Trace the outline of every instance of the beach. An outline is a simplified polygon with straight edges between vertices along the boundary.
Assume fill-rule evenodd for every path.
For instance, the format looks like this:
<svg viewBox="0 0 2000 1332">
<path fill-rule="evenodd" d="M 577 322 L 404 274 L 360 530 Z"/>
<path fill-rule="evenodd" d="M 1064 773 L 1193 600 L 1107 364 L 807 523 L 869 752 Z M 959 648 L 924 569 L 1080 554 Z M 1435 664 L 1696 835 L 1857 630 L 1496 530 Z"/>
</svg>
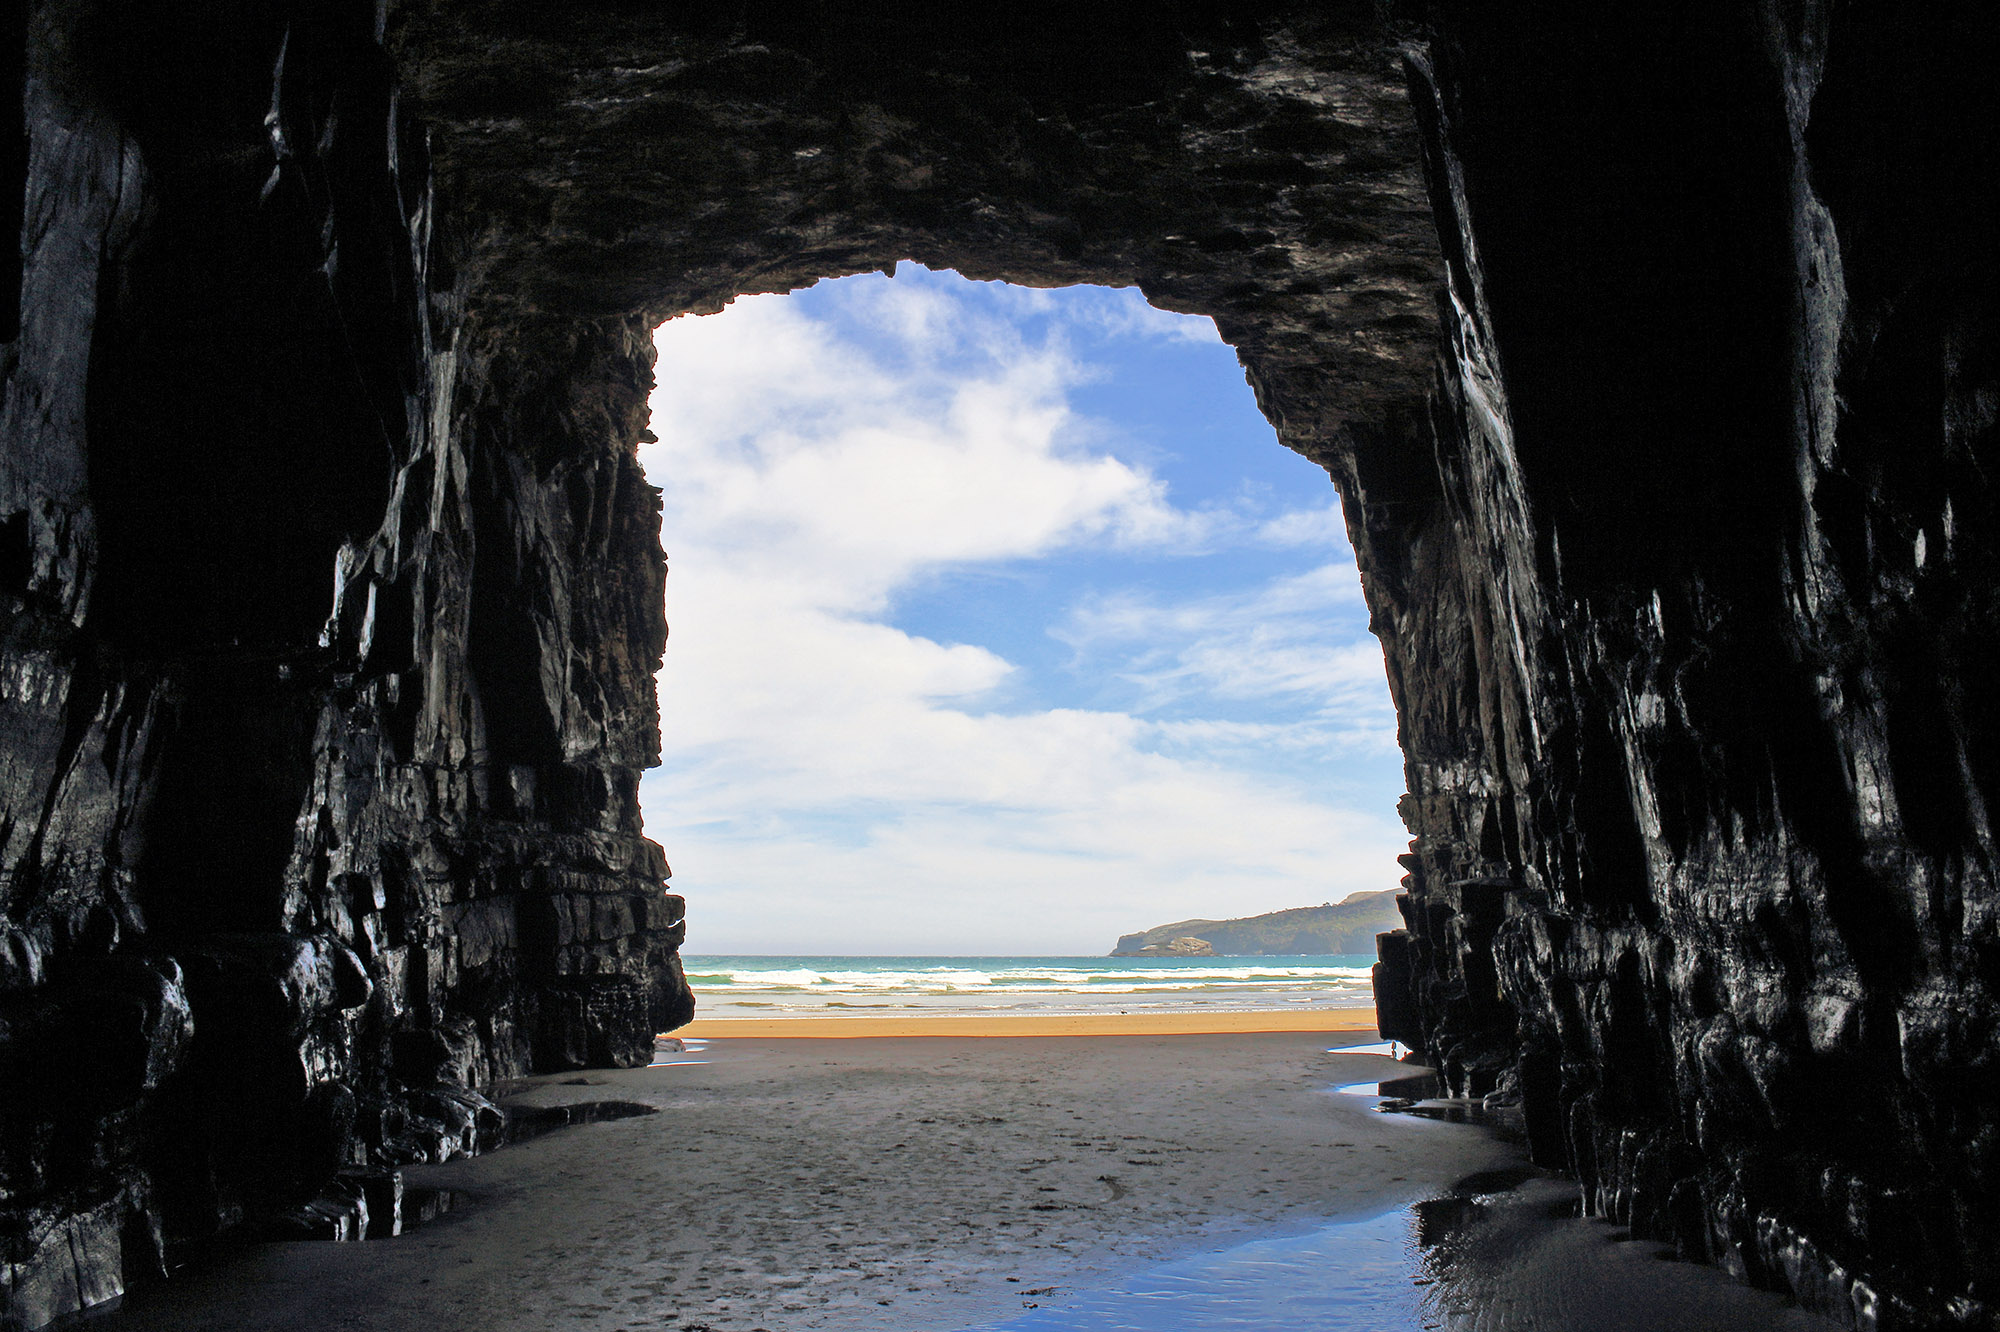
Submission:
<svg viewBox="0 0 2000 1332">
<path fill-rule="evenodd" d="M 875 1026 L 869 1034 L 1071 1034 L 1085 1031 L 1182 1032 L 1314 1029 L 1310 1015 L 1321 1015 L 1333 1030 L 1373 1027 L 1372 957 L 1355 955 L 1196 956 L 1118 957 L 1088 956 L 762 956 L 692 954 L 683 959 L 687 978 L 697 1000 L 697 1021 L 703 1025 L 721 1019 L 1001 1017 L 1030 1020 L 1005 1027 Z M 1057 1027 L 1045 1020 L 1062 1017 L 1147 1015 L 1210 1015 L 1206 1025 L 1185 1026 L 1169 1023 Z M 1272 1025 L 1276 1014 L 1294 1014 L 1288 1025 Z M 804 1034 L 796 1029 L 771 1027 L 768 1034 Z"/>
<path fill-rule="evenodd" d="M 1353 1037 L 1374 1032 L 1372 1013 L 1353 1011 L 1212 1011 L 1178 1010 L 1126 1013 L 963 1014 L 951 1013 L 892 1016 L 851 1016 L 699 1018 L 676 1035 L 691 1039 L 734 1039 L 752 1037 L 802 1039 L 917 1037 L 1052 1037 L 1243 1034 L 1293 1032 Z"/>
<path fill-rule="evenodd" d="M 1825 1327 L 1708 1269 L 1654 1261 L 1649 1247 L 1613 1243 L 1603 1222 L 1552 1222 L 1551 1200 L 1574 1197 L 1572 1186 L 1527 1172 L 1509 1143 L 1480 1127 L 1378 1111 L 1375 1098 L 1334 1089 L 1409 1072 L 1382 1053 L 1341 1052 L 1374 1033 L 1270 1032 L 1178 1035 L 694 1038 L 650 1068 L 538 1077 L 509 1099 L 519 1108 L 608 1100 L 647 1106 L 656 1113 L 569 1128 L 477 1158 L 407 1171 L 411 1184 L 452 1190 L 452 1212 L 399 1238 L 368 1242 L 256 1244 L 133 1297 L 102 1332 L 456 1332 L 629 1332 L 665 1328 L 686 1332 L 960 1332 L 964 1329 L 1188 1329 L 1308 1326 L 1289 1314 L 1201 1322 L 1202 1295 L 1234 1312 L 1302 1298 L 1328 1332 L 1381 1332 L 1429 1325 L 1576 1332 L 1656 1326 L 1632 1314 L 1633 1291 L 1651 1292 L 1664 1328 L 1775 1329 Z M 1406 1322 L 1367 1311 L 1362 1296 L 1412 1308 L 1443 1290 L 1415 1257 L 1421 1201 L 1516 1187 L 1540 1188 L 1511 1212 L 1515 1232 L 1464 1289 L 1500 1312 L 1474 1321 L 1416 1311 Z M 1161 1300 L 1194 1321 L 1162 1317 Z"/>
<path fill-rule="evenodd" d="M 386 1332 L 678 1329 L 962 1329 L 996 1321 L 1154 1262 L 1344 1215 L 1374 1214 L 1502 1160 L 1506 1148 L 1463 1127 L 1377 1113 L 1368 1102 L 1326 1090 L 1397 1067 L 1383 1055 L 1330 1055 L 1325 1037 L 1297 1033 L 1005 1038 L 718 1039 L 650 1068 L 540 1078 L 517 1098 L 527 1106 L 607 1097 L 650 1105 L 660 1113 L 570 1129 L 478 1158 L 409 1171 L 411 1182 L 449 1187 L 458 1197 L 451 1215 L 391 1241 L 263 1244 L 134 1298 L 104 1328 L 159 1332 L 241 1332 L 301 1328 Z"/>
</svg>

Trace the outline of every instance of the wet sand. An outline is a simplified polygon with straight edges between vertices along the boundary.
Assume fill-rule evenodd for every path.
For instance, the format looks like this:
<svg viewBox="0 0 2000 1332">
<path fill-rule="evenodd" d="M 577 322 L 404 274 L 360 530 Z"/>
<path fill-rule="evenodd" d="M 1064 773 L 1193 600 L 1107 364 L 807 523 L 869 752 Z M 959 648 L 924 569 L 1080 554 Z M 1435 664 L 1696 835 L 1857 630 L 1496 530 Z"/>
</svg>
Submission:
<svg viewBox="0 0 2000 1332">
<path fill-rule="evenodd" d="M 1812 1316 L 1773 1294 L 1741 1288 L 1713 1269 L 1663 1258 L 1659 1246 L 1636 1241 L 1604 1221 L 1556 1217 L 1576 1196 L 1568 1181 L 1503 1173 L 1464 1181 L 1450 1193 L 1366 1219 L 1327 1224 L 1301 1235 L 1274 1237 L 1149 1268 L 1109 1289 L 1086 1292 L 1061 1307 L 1032 1310 L 978 1332 L 1836 1332 L 1836 1326 Z"/>
<path fill-rule="evenodd" d="M 1376 1113 L 1367 1102 L 1323 1090 L 1396 1068 L 1382 1055 L 1328 1055 L 1323 1036 L 1282 1034 L 1004 1038 L 721 1039 L 662 1067 L 539 1080 L 526 1104 L 612 1097 L 657 1106 L 657 1115 L 577 1127 L 472 1160 L 409 1171 L 412 1182 L 453 1188 L 462 1199 L 452 1215 L 400 1238 L 356 1244 L 269 1244 L 130 1300 L 99 1332 L 266 1332 L 304 1328 L 365 1332 L 628 1330 L 960 1329 L 1012 1316 L 1145 1265 L 1340 1216 L 1376 1214 L 1504 1158 L 1505 1147 L 1463 1127 Z"/>
<path fill-rule="evenodd" d="M 683 1038 L 834 1038 L 936 1036 L 991 1037 L 1171 1035 L 1291 1032 L 1312 1032 L 1345 1038 L 1374 1037 L 1374 1013 L 1368 1009 L 1336 1010 L 1332 1009 L 1256 1012 L 1244 1011 L 1048 1014 L 947 1014 L 886 1017 L 796 1016 L 777 1018 L 700 1018 L 676 1034 Z"/>
<path fill-rule="evenodd" d="M 712 1039 L 649 1069 L 541 1079 L 517 1099 L 526 1106 L 606 1098 L 648 1104 L 659 1114 L 579 1126 L 472 1160 L 409 1171 L 411 1182 L 456 1190 L 456 1211 L 403 1237 L 357 1244 L 265 1244 L 135 1297 L 97 1332 L 417 1332 L 677 1329 L 681 1332 L 948 1332 L 1007 1324 L 1053 1332 L 1292 1327 L 1364 1332 L 1436 1326 L 1587 1332 L 1622 1328 L 1638 1286 L 1588 1255 L 1612 1249 L 1599 1222 L 1554 1223 L 1539 1198 L 1513 1251 L 1479 1267 L 1500 1273 L 1461 1292 L 1498 1316 L 1451 1311 L 1415 1254 L 1416 1205 L 1472 1178 L 1522 1177 L 1512 1149 L 1484 1129 L 1376 1111 L 1372 1100 L 1327 1089 L 1407 1071 L 1382 1055 L 1329 1053 L 1321 1034 L 1260 1034 L 1008 1038 Z M 1689 1329 L 1792 1329 L 1801 1316 L 1708 1270 L 1646 1260 L 1636 1270 L 1673 1267 L 1704 1305 L 1675 1286 L 1674 1303 Z M 1421 1322 L 1382 1321 L 1310 1282 L 1332 1269 L 1369 1294 L 1424 1297 Z M 1336 1316 L 1259 1321 L 1260 1299 L 1296 1296 Z M 1203 1321 L 1201 1300 L 1147 1298 L 1163 1280 L 1216 1297 L 1223 1319 Z M 1289 1269 L 1257 1246 L 1325 1243 Z"/>
</svg>

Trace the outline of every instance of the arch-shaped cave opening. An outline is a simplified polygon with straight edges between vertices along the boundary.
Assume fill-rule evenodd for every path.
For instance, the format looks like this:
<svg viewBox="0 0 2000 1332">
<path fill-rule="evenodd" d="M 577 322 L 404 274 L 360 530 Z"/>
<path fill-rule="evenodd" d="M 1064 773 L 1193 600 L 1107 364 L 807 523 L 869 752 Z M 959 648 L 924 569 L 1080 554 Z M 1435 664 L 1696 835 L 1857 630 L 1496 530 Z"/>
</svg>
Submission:
<svg viewBox="0 0 2000 1332">
<path fill-rule="evenodd" d="M 291 11 L 153 7 L 113 30 L 89 6 L 38 5 L 23 35 L 25 155 L 0 155 L 0 192 L 22 173 L 19 324 L 4 322 L 8 659 L 3 982 L 7 1111 L 60 1149 L 1 1157 L 9 1289 L 89 1304 L 146 1261 L 163 1211 L 180 1234 L 323 1181 L 337 1158 L 447 1149 L 479 1116 L 444 1093 L 533 1070 L 643 1061 L 653 1033 L 686 1018 L 682 907 L 638 821 L 638 778 L 660 749 L 650 674 L 661 648 L 658 508 L 635 461 L 659 320 L 910 258 L 984 279 L 1137 286 L 1160 307 L 1214 317 L 1283 441 L 1334 474 L 1384 647 L 1408 773 L 1408 928 L 1383 950 L 1383 1022 L 1430 1052 L 1456 1087 L 1524 1098 L 1538 1145 L 1587 1166 L 1596 1205 L 1830 1308 L 1936 1325 L 1989 1301 L 1994 1176 L 1992 714 L 1995 387 L 1992 200 L 1991 16 L 1968 4 L 1916 23 L 1875 5 L 1598 18 L 1451 5 L 1013 7 L 1004 20 L 837 5 L 722 8 L 339 0 Z M 258 1167 L 228 1186 L 160 1131 L 202 1069 L 188 1036 L 263 1013 Z M 1600 1085 L 1623 1062 L 1661 1076 L 1644 1105 Z M 256 934 L 220 950 L 186 945 L 230 923 Z M 210 867 L 203 836 L 254 832 Z M 208 754 L 232 784 L 192 792 Z"/>
<path fill-rule="evenodd" d="M 1021 288 L 903 265 L 898 276 L 860 275 L 661 326 L 651 424 L 639 458 L 663 496 L 670 640 L 661 681 L 663 764 L 641 786 L 648 833 L 670 847 L 683 891 L 698 883 L 689 950 L 700 955 L 1089 957 L 1160 921 L 1244 917 L 1368 894 L 1376 914 L 1296 922 L 1300 947 L 1222 945 L 1221 953 L 1362 954 L 1387 923 L 1403 835 L 1390 818 L 1403 781 L 1389 701 L 1337 499 L 1323 471 L 1279 448 L 1211 321 L 1157 311 L 1132 290 Z"/>
</svg>

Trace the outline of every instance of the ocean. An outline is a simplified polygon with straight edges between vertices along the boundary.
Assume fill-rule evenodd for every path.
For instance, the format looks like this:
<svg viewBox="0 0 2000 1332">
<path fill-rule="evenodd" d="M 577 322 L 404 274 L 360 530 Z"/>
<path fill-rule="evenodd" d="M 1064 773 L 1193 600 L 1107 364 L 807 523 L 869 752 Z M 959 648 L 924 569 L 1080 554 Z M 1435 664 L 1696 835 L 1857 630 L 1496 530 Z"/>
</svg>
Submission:
<svg viewBox="0 0 2000 1332">
<path fill-rule="evenodd" d="M 686 955 L 682 960 L 701 1017 L 942 1014 L 1067 1014 L 1248 1011 L 1373 1008 L 1369 955 L 1156 958 L 1048 957 Z"/>
</svg>

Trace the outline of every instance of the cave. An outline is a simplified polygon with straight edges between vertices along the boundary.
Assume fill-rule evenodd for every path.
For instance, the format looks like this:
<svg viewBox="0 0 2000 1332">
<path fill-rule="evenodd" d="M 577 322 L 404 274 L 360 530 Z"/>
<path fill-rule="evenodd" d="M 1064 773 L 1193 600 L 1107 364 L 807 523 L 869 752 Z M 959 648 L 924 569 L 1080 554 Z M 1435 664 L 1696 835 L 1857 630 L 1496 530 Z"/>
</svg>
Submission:
<svg viewBox="0 0 2000 1332">
<path fill-rule="evenodd" d="M 0 585 L 7 601 L 0 694 L 0 1325 L 32 1329 L 161 1276 L 169 1253 L 320 1195 L 339 1170 L 477 1136 L 496 1079 L 642 1061 L 693 1006 L 676 961 L 687 909 L 638 819 L 637 777 L 660 753 L 653 675 L 664 645 L 658 498 L 637 468 L 657 323 L 903 260 L 1026 285 L 1136 285 L 1158 307 L 1213 317 L 1284 444 L 1325 467 L 1340 492 L 1397 709 L 1407 772 L 1404 929 L 1382 937 L 1376 983 L 1382 1034 L 1422 1050 L 1456 1091 L 1519 1105 L 1538 1161 L 1571 1171 L 1589 1208 L 1860 1328 L 2000 1327 L 2000 906 L 1990 808 L 2000 797 L 2000 701 L 1979 679 L 2000 655 L 2000 264 L 1989 235 L 2000 201 L 2000 18 L 1971 1 L 1588 6 L 1569 0 L 1010 6 L 989 13 L 867 3 L 693 6 L 521 0 L 29 0 L 0 22 L 0 267 Z"/>
</svg>

